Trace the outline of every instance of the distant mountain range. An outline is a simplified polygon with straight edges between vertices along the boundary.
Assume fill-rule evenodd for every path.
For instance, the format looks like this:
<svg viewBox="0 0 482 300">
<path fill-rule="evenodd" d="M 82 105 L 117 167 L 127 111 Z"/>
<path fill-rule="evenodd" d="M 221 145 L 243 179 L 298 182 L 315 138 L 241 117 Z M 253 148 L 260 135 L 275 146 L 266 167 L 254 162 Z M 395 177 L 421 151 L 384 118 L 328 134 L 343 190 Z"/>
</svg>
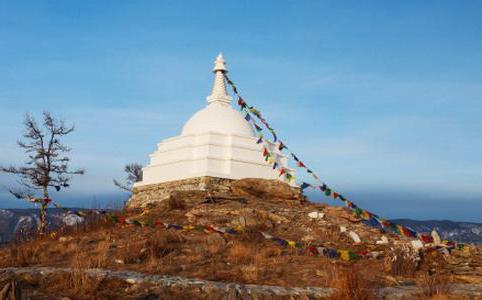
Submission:
<svg viewBox="0 0 482 300">
<path fill-rule="evenodd" d="M 36 229 L 39 220 L 38 209 L 0 209 L 0 244 L 4 244 L 12 239 L 17 235 L 22 235 Z M 48 209 L 48 219 L 51 226 L 58 227 L 62 225 L 72 225 L 83 222 L 83 218 L 71 213 L 67 213 L 61 209 L 55 208 Z"/>
<path fill-rule="evenodd" d="M 457 222 L 446 220 L 426 220 L 422 221 L 407 219 L 394 219 L 393 221 L 399 224 L 411 227 L 413 229 L 418 232 L 429 232 L 434 229 L 438 232 L 442 239 L 453 240 L 462 243 L 467 243 L 482 244 L 482 223 L 464 222 Z"/>
<path fill-rule="evenodd" d="M 432 220 L 422 221 L 406 219 L 393 219 L 394 222 L 410 227 L 419 232 L 430 232 L 434 229 L 438 232 L 443 239 L 452 240 L 464 243 L 482 244 L 482 223 L 461 222 L 457 222 L 446 220 Z M 0 209 L 0 244 L 6 243 L 17 235 L 20 235 L 35 228 L 38 221 L 38 209 Z M 49 221 L 52 225 L 57 227 L 63 225 L 73 225 L 84 221 L 82 218 L 72 213 L 67 213 L 60 209 L 53 208 L 48 210 Z"/>
</svg>

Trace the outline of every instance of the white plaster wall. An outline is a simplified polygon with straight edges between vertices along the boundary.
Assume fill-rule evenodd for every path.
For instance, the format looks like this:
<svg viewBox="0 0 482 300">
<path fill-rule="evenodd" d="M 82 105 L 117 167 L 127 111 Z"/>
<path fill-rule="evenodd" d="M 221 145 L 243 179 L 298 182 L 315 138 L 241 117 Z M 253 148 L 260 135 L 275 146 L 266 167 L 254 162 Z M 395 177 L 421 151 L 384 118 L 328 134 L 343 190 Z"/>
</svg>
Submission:
<svg viewBox="0 0 482 300">
<path fill-rule="evenodd" d="M 201 176 L 211 176 L 234 179 L 238 179 L 250 177 L 254 178 L 277 179 L 279 171 L 273 169 L 268 163 L 264 161 L 262 145 L 256 143 L 257 138 L 249 136 L 230 135 L 217 132 L 210 132 L 198 135 L 188 135 L 169 138 L 158 144 L 158 150 L 151 154 L 150 164 L 143 169 L 144 181 L 135 185 L 149 184 Z"/>
</svg>

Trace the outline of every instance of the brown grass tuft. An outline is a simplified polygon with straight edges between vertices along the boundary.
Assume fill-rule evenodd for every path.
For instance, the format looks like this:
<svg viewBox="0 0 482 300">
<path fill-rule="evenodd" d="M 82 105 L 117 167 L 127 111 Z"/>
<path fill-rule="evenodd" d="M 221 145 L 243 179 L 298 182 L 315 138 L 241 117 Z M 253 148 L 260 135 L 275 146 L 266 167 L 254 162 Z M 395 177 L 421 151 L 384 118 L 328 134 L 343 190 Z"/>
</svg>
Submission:
<svg viewBox="0 0 482 300">
<path fill-rule="evenodd" d="M 86 269 L 94 268 L 97 261 L 96 259 L 91 259 L 89 253 L 78 251 L 80 252 L 75 253 L 72 259 L 71 264 L 71 270 L 68 275 L 64 283 L 67 288 L 72 290 L 74 294 L 89 295 L 93 294 L 96 291 L 102 280 L 91 276 L 87 276 Z M 58 284 L 62 284 L 62 282 L 57 282 Z"/>
<path fill-rule="evenodd" d="M 353 266 L 343 269 L 339 266 L 335 266 L 330 270 L 329 274 L 330 282 L 330 286 L 336 289 L 334 293 L 330 298 L 334 300 L 342 299 L 361 300 L 375 299 L 375 296 L 371 287 L 366 278 L 362 275 L 357 267 Z"/>
<path fill-rule="evenodd" d="M 447 276 L 443 276 L 437 271 L 432 271 L 426 273 L 420 278 L 418 283 L 420 287 L 423 297 L 427 299 L 445 299 L 446 295 L 449 294 L 449 285 L 447 284 L 448 280 Z"/>
<path fill-rule="evenodd" d="M 256 254 L 256 250 L 253 246 L 249 245 L 246 245 L 238 241 L 234 241 L 228 251 L 228 255 L 227 257 L 228 261 L 237 264 L 249 264 L 253 262 Z"/>
<path fill-rule="evenodd" d="M 39 254 L 41 251 L 41 245 L 36 242 L 21 244 L 15 247 L 9 247 L 9 260 L 4 262 L 10 266 L 21 267 L 25 267 L 39 262 Z"/>
<path fill-rule="evenodd" d="M 413 277 L 418 268 L 419 265 L 414 253 L 410 252 L 407 250 L 400 249 L 396 249 L 386 258 L 389 270 L 391 275 L 396 276 Z"/>
</svg>

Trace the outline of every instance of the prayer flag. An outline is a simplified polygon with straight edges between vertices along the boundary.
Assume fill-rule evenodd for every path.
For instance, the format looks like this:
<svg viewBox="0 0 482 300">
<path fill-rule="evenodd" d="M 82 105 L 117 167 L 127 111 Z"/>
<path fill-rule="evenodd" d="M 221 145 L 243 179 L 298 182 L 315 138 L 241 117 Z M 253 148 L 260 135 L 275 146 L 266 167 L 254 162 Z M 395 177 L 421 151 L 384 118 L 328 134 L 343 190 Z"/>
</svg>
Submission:
<svg viewBox="0 0 482 300">
<path fill-rule="evenodd" d="M 421 240 L 425 243 L 433 243 L 433 239 L 430 235 L 422 234 L 420 236 L 420 240 Z"/>
<path fill-rule="evenodd" d="M 300 187 L 301 189 L 302 190 L 303 190 L 310 186 L 311 185 L 305 182 L 303 182 Z"/>
<path fill-rule="evenodd" d="M 274 237 L 276 238 L 273 238 L 276 242 L 282 246 L 287 246 L 288 244 L 288 242 L 287 241 L 280 238 Z"/>
<path fill-rule="evenodd" d="M 317 248 L 313 246 L 311 244 L 308 248 L 309 253 L 314 254 L 312 255 L 317 255 L 319 254 Z"/>
<path fill-rule="evenodd" d="M 340 256 L 341 259 L 345 261 L 349 261 L 350 259 L 350 254 L 348 250 L 339 250 L 338 252 Z"/>
<path fill-rule="evenodd" d="M 238 105 L 242 107 L 245 107 L 246 104 L 244 100 L 240 97 L 238 100 Z"/>
</svg>

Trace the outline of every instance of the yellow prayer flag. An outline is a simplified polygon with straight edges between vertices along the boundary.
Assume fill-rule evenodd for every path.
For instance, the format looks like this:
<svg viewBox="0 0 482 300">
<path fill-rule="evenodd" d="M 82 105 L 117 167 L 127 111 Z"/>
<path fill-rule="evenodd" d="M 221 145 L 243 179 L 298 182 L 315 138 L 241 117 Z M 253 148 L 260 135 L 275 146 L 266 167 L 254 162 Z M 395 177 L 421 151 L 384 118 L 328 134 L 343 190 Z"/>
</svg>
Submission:
<svg viewBox="0 0 482 300">
<path fill-rule="evenodd" d="M 350 259 L 350 255 L 348 250 L 339 250 L 340 258 L 345 261 L 349 261 Z"/>
</svg>

